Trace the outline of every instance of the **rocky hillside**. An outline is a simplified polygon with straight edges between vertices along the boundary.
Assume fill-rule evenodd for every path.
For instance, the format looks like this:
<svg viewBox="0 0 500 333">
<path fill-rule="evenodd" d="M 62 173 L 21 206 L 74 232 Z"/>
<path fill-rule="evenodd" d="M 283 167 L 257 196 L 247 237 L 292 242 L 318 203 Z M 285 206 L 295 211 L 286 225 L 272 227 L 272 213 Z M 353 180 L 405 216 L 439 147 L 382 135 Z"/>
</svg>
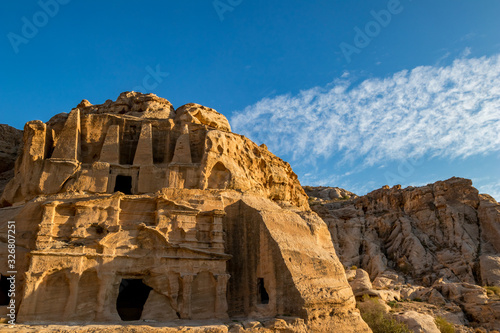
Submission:
<svg viewBox="0 0 500 333">
<path fill-rule="evenodd" d="M 304 189 L 309 197 L 310 202 L 311 204 L 331 202 L 341 200 L 353 199 L 358 197 L 357 195 L 351 192 L 341 188 L 337 187 L 324 187 L 322 186 L 318 187 L 304 186 Z"/>
<path fill-rule="evenodd" d="M 468 179 L 452 178 L 422 187 L 410 187 L 403 189 L 399 186 L 381 188 L 358 198 L 317 202 L 310 200 L 312 209 L 320 215 L 328 225 L 339 258 L 347 269 L 351 281 L 362 278 L 368 283 L 355 284 L 354 291 L 358 296 L 371 289 L 373 295 L 385 294 L 382 298 L 415 299 L 446 307 L 453 313 L 449 318 L 456 323 L 500 329 L 500 302 L 494 292 L 500 285 L 500 205 L 491 196 L 479 194 Z M 306 187 L 306 192 L 311 196 L 324 191 Z M 363 270 L 368 273 L 363 277 Z"/>
<path fill-rule="evenodd" d="M 18 130 L 8 125 L 0 124 L 0 193 L 2 193 L 6 185 L 9 181 L 14 175 L 14 170 L 15 162 L 18 156 L 21 149 L 22 144 L 22 140 L 23 134 L 21 130 Z"/>
<path fill-rule="evenodd" d="M 95 106 L 85 99 L 69 113 L 58 114 L 46 123 L 37 120 L 28 122 L 23 131 L 23 147 L 15 165 L 15 174 L 3 191 L 0 201 L 0 261 L 6 263 L 11 248 L 10 225 L 16 225 L 16 319 L 18 323 L 90 324 L 160 323 L 175 326 L 218 324 L 219 328 L 209 332 L 327 332 L 352 333 L 371 332 L 356 308 L 356 301 L 325 224 L 309 207 L 308 198 L 289 164 L 247 138 L 232 132 L 227 119 L 213 109 L 196 104 L 187 104 L 175 109 L 169 101 L 152 94 L 124 92 L 114 101 Z M 0 270 L 2 303 L 10 302 L 6 279 L 11 273 L 5 264 Z M 0 323 L 7 320 L 7 307 L 0 307 Z M 18 138 L 10 147 L 16 147 L 21 142 Z M 12 149 L 10 158 L 15 156 L 16 149 Z M 119 326 L 115 331 L 127 331 Z"/>
</svg>

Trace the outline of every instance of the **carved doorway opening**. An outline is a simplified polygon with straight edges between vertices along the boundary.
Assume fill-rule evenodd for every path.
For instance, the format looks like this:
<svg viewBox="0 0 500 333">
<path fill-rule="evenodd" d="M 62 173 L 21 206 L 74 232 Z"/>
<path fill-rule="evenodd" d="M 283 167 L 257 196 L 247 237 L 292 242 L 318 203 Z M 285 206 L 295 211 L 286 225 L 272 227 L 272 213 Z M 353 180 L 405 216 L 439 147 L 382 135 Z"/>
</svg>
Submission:
<svg viewBox="0 0 500 333">
<path fill-rule="evenodd" d="M 121 192 L 127 195 L 132 195 L 132 178 L 131 176 L 117 175 L 115 185 L 114 192 L 120 191 Z"/>
<path fill-rule="evenodd" d="M 1 275 L 0 282 L 0 306 L 7 306 L 9 303 L 10 299 L 9 295 L 8 297 L 10 287 L 10 283 L 6 276 Z"/>
<path fill-rule="evenodd" d="M 269 296 L 266 289 L 264 285 L 264 279 L 262 278 L 258 278 L 257 284 L 258 292 L 258 303 L 261 304 L 269 304 Z"/>
<path fill-rule="evenodd" d="M 122 279 L 119 290 L 119 293 L 116 304 L 117 311 L 120 317 L 124 321 L 131 321 L 140 320 L 144 306 L 152 288 L 144 284 L 141 279 Z"/>
</svg>

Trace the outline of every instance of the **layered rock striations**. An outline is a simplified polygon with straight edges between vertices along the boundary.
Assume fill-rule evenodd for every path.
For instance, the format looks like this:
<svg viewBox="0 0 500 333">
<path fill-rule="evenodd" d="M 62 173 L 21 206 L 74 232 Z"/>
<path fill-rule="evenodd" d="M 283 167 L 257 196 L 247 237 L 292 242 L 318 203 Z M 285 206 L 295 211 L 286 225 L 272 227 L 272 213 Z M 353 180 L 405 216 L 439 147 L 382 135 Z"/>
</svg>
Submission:
<svg viewBox="0 0 500 333">
<path fill-rule="evenodd" d="M 355 300 L 335 251 L 326 225 L 308 206 L 307 197 L 290 165 L 244 137 L 233 133 L 225 117 L 214 110 L 197 104 L 188 104 L 175 110 L 167 99 L 127 91 L 116 100 L 93 106 L 85 100 L 69 113 L 56 115 L 49 122 L 33 121 L 25 125 L 22 151 L 15 168 L 15 175 L 1 196 L 0 237 L 3 258 L 7 253 L 7 221 L 16 221 L 17 268 L 17 313 L 20 323 L 73 322 L 77 323 L 142 321 L 174 323 L 198 320 L 256 318 L 262 320 L 286 315 L 280 323 L 282 329 L 293 332 L 369 332 L 355 307 Z M 260 331 L 277 331 L 273 328 L 255 328 Z M 1 267 L 2 280 L 7 275 L 6 268 Z"/>
<path fill-rule="evenodd" d="M 9 181 L 13 178 L 14 174 L 14 169 L 16 160 L 20 152 L 21 148 L 23 132 L 7 125 L 0 124 L 0 193 L 2 193 L 5 187 Z"/>
<path fill-rule="evenodd" d="M 399 186 L 382 188 L 355 199 L 323 201 L 310 207 L 327 222 L 338 256 L 345 267 L 363 268 L 369 275 L 368 283 L 372 280 L 379 290 L 370 294 L 385 298 L 384 289 L 391 289 L 398 298 L 420 299 L 443 306 L 459 305 L 464 314 L 462 323 L 477 323 L 491 329 L 500 329 L 500 300 L 487 296 L 487 291 L 483 286 L 500 286 L 500 206 L 491 196 L 479 194 L 470 181 L 458 177 L 421 187 L 411 187 L 404 189 Z M 359 288 L 356 283 L 355 292 L 361 295 L 371 288 Z"/>
<path fill-rule="evenodd" d="M 54 117 L 46 124 L 40 121 L 33 121 L 26 124 L 24 131 L 24 150 L 17 167 L 15 179 L 7 186 L 0 201 L 4 207 L 33 199 L 36 195 L 48 195 L 66 192 L 113 193 L 116 187 L 126 182 L 126 191 L 132 194 L 153 193 L 163 188 L 216 189 L 224 188 L 248 192 L 279 202 L 307 209 L 307 198 L 289 164 L 242 136 L 232 133 L 226 118 L 214 110 L 195 104 L 186 104 L 175 111 L 168 101 L 150 94 L 146 95 L 131 92 L 121 94 L 115 102 L 108 101 L 101 105 L 94 106 L 84 100 L 68 114 L 60 114 Z"/>
</svg>

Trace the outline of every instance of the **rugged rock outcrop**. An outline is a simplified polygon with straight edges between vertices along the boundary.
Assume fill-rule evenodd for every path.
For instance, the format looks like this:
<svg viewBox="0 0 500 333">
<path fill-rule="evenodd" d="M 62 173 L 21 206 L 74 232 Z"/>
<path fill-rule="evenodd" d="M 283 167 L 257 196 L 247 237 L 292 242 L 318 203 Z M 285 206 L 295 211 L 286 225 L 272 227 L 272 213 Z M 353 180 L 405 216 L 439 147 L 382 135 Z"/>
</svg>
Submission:
<svg viewBox="0 0 500 333">
<path fill-rule="evenodd" d="M 352 199 L 358 197 L 357 195 L 351 192 L 341 188 L 337 187 L 325 187 L 321 186 L 319 187 L 303 186 L 306 193 L 313 202 L 314 203 L 326 203 L 326 201 L 332 201 Z"/>
<path fill-rule="evenodd" d="M 461 307 L 468 322 L 480 324 L 491 329 L 500 329 L 500 299 L 488 297 L 483 285 L 500 287 L 500 206 L 491 196 L 479 194 L 470 181 L 458 177 L 421 187 L 410 187 L 402 190 L 400 186 L 381 188 L 356 199 L 331 201 L 312 205 L 312 209 L 318 213 L 328 225 L 339 258 L 346 267 L 356 266 L 366 271 L 374 285 L 387 289 L 398 290 L 402 298 L 418 299 L 435 303 L 456 304 Z M 371 295 L 377 294 L 372 290 Z"/>
<path fill-rule="evenodd" d="M 2 193 L 6 185 L 14 176 L 14 170 L 15 162 L 20 152 L 21 148 L 23 134 L 22 131 L 16 129 L 8 125 L 0 124 L 0 194 Z"/>
<path fill-rule="evenodd" d="M 24 132 L 24 150 L 17 166 L 15 179 L 8 184 L 0 201 L 0 205 L 9 206 L 32 199 L 38 195 L 47 195 L 66 192 L 111 193 L 125 181 L 129 194 L 153 193 L 166 187 L 199 189 L 224 188 L 247 192 L 266 197 L 283 205 L 291 205 L 308 210 L 307 198 L 289 164 L 273 155 L 265 147 L 260 147 L 245 137 L 232 133 L 226 118 L 214 110 L 195 104 L 190 104 L 180 107 L 176 112 L 166 99 L 132 92 L 120 94 L 116 102 L 108 101 L 101 105 L 94 106 L 84 100 L 69 114 L 59 114 L 45 124 L 40 121 L 33 121 L 26 124 Z"/>
<path fill-rule="evenodd" d="M 26 124 L 24 132 L 24 148 L 16 164 L 16 173 L 2 194 L 0 214 L 0 241 L 2 261 L 7 259 L 7 221 L 16 221 L 17 316 L 20 322 L 115 322 L 139 320 L 185 324 L 189 320 L 226 320 L 230 318 L 240 318 L 246 331 L 280 331 L 272 325 L 278 325 L 288 332 L 339 332 L 370 332 L 355 307 L 355 300 L 335 251 L 326 224 L 309 209 L 307 198 L 289 164 L 242 136 L 232 133 L 225 117 L 214 110 L 195 104 L 189 104 L 175 110 L 167 100 L 151 95 L 128 92 L 120 95 L 117 100 L 94 106 L 84 100 L 68 114 L 55 115 L 48 123 L 33 121 Z M 7 274 L 6 267 L 1 267 L 2 280 Z"/>
</svg>

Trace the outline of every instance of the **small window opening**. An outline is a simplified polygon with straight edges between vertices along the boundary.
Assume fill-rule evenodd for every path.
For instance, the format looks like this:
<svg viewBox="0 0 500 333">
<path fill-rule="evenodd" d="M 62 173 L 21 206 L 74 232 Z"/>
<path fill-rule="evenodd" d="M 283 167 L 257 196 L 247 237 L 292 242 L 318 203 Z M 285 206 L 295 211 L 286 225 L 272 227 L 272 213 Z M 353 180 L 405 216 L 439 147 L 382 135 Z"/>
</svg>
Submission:
<svg viewBox="0 0 500 333">
<path fill-rule="evenodd" d="M 265 288 L 264 283 L 264 279 L 262 278 L 258 278 L 257 284 L 258 294 L 258 303 L 263 304 L 269 304 L 269 296 L 266 289 Z"/>
<path fill-rule="evenodd" d="M 10 283 L 6 276 L 2 275 L 0 281 L 0 306 L 4 306 L 9 305 L 10 299 L 9 295 L 8 297 L 10 287 Z"/>
<path fill-rule="evenodd" d="M 114 192 L 120 191 L 121 192 L 127 195 L 132 195 L 132 177 L 130 176 L 117 175 L 116 180 Z"/>
<path fill-rule="evenodd" d="M 144 306 L 152 288 L 144 284 L 141 279 L 122 279 L 119 290 L 119 293 L 116 304 L 117 311 L 120 317 L 124 321 L 131 321 L 140 320 Z"/>
</svg>

